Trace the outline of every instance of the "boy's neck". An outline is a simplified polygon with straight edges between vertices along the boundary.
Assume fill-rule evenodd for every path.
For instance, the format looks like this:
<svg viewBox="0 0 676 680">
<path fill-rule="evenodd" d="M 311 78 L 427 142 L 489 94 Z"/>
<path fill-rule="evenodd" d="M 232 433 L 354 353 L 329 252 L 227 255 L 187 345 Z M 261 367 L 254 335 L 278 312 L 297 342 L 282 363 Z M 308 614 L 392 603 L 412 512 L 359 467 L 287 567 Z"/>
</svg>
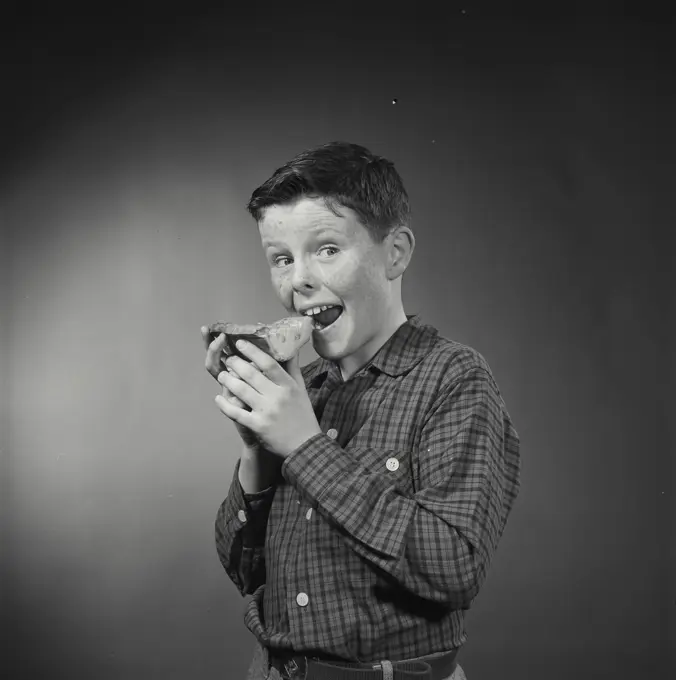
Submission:
<svg viewBox="0 0 676 680">
<path fill-rule="evenodd" d="M 366 365 L 377 353 L 407 319 L 403 306 L 400 306 L 395 314 L 379 336 L 379 342 L 370 347 L 368 352 L 368 356 L 355 357 L 353 356 L 347 357 L 347 365 L 344 360 L 338 362 L 341 375 L 345 383 L 348 380 Z"/>
</svg>

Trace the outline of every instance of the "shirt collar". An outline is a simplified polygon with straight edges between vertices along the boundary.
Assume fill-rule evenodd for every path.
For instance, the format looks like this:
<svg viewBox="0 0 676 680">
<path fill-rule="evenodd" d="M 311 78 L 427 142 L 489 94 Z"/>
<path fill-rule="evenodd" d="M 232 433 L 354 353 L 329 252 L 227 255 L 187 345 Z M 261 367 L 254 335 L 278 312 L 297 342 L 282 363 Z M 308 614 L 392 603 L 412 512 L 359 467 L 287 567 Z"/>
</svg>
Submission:
<svg viewBox="0 0 676 680">
<path fill-rule="evenodd" d="M 438 330 L 432 326 L 423 322 L 420 315 L 407 315 L 407 321 L 400 326 L 377 352 L 367 365 L 387 374 L 392 377 L 396 377 L 409 371 L 425 357 L 437 342 Z M 340 370 L 337 363 L 320 357 L 308 384 L 312 387 L 320 386 L 328 373 L 340 376 Z"/>
</svg>

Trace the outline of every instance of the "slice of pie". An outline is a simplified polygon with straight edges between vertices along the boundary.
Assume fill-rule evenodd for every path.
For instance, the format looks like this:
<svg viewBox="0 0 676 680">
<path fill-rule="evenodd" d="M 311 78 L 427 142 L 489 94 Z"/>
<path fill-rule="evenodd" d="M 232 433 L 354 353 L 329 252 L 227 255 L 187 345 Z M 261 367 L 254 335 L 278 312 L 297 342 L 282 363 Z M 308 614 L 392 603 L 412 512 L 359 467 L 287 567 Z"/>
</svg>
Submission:
<svg viewBox="0 0 676 680">
<path fill-rule="evenodd" d="M 236 355 L 247 361 L 251 360 L 238 351 L 235 345 L 236 341 L 240 339 L 247 340 L 267 353 L 280 363 L 288 361 L 307 343 L 312 334 L 312 319 L 307 316 L 285 317 L 271 324 L 238 324 L 220 321 L 214 323 L 209 326 L 209 341 L 216 339 L 221 333 L 225 333 L 225 343 L 222 351 L 227 355 Z"/>
</svg>

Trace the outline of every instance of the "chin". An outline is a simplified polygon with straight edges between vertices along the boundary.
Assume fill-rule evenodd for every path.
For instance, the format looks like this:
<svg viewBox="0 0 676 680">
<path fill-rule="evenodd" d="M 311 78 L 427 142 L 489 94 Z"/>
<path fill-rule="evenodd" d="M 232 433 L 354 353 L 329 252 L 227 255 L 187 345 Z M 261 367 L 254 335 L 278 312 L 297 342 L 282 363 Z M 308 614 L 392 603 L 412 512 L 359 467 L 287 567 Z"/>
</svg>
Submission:
<svg viewBox="0 0 676 680">
<path fill-rule="evenodd" d="M 332 352 L 325 347 L 320 348 L 313 345 L 313 347 L 318 355 L 319 356 L 324 359 L 336 362 L 344 358 L 348 354 L 344 351 Z"/>
</svg>

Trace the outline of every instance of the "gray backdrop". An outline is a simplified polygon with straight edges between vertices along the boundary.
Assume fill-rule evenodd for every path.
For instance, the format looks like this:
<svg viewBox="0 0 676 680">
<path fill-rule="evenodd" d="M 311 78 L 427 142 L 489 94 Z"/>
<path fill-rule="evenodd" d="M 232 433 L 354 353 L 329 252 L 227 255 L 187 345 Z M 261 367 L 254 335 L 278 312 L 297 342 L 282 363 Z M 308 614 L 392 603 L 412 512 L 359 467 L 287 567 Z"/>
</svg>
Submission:
<svg viewBox="0 0 676 680">
<path fill-rule="evenodd" d="M 4 636 L 15 678 L 242 679 L 254 645 L 241 617 L 245 603 L 217 561 L 213 523 L 241 448 L 235 429 L 212 401 L 218 386 L 205 371 L 200 326 L 213 320 L 272 321 L 284 312 L 274 297 L 256 226 L 243 209 L 253 189 L 299 150 L 336 139 L 360 143 L 394 161 L 410 193 L 417 246 L 403 285 L 404 309 L 483 353 L 493 370 L 522 440 L 522 489 L 487 580 L 467 619 L 469 638 L 460 660 L 470 679 L 665 677 L 669 643 L 673 663 L 676 559 L 668 397 L 675 368 L 668 333 L 674 326 L 672 241 L 667 240 L 668 124 L 666 26 L 660 17 L 596 16 L 587 11 L 551 17 L 502 12 L 472 2 L 372 12 L 362 3 L 305 14 L 261 7 L 208 15 L 123 13 L 76 19 L 58 12 L 14 26 L 6 111 L 14 115 L 4 129 L 1 206 L 2 564 Z M 306 346 L 302 364 L 317 356 Z"/>
</svg>

